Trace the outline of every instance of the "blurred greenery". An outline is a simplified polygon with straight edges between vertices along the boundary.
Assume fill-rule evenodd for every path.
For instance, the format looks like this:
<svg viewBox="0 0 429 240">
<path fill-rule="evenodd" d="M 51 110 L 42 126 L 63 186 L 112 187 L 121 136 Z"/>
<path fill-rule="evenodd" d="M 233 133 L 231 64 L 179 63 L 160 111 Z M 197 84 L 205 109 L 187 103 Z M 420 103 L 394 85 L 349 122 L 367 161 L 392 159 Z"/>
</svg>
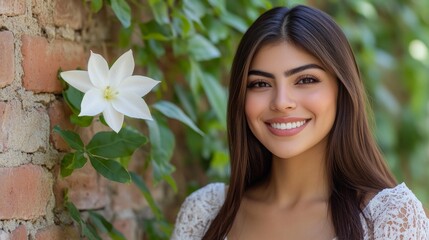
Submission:
<svg viewBox="0 0 429 240">
<path fill-rule="evenodd" d="M 429 84 L 428 80 L 429 66 L 429 0 L 399 0 L 395 1 L 375 0 L 327 0 L 321 1 L 313 0 L 303 1 L 247 0 L 228 1 L 224 0 L 206 0 L 202 1 L 188 0 L 149 0 L 145 1 L 131 0 L 112 0 L 107 2 L 124 27 L 120 29 L 118 45 L 124 49 L 133 48 L 137 64 L 146 69 L 148 76 L 163 81 L 157 93 L 157 100 L 167 99 L 183 109 L 205 135 L 196 134 L 191 128 L 175 130 L 180 156 L 172 153 L 152 153 L 183 160 L 176 168 L 182 173 L 187 169 L 201 169 L 205 177 L 197 179 L 197 174 L 183 175 L 189 191 L 180 193 L 182 198 L 194 189 L 208 181 L 226 181 L 229 173 L 228 163 L 229 159 L 226 141 L 226 108 L 227 92 L 226 88 L 228 72 L 239 40 L 249 24 L 263 12 L 274 6 L 292 6 L 298 4 L 308 4 L 319 8 L 330 14 L 339 24 L 345 32 L 355 52 L 374 112 L 374 132 L 390 166 L 400 182 L 404 180 L 425 205 L 429 207 L 429 192 L 427 184 L 429 180 Z M 168 161 L 158 167 L 155 161 L 153 168 L 166 170 L 160 173 L 165 181 L 175 181 L 170 177 L 174 168 Z M 167 122 L 161 126 L 148 126 L 170 136 Z M 101 8 L 102 0 L 92 0 L 92 9 L 95 13 Z M 141 16 L 149 13 L 153 15 L 142 20 Z"/>
</svg>

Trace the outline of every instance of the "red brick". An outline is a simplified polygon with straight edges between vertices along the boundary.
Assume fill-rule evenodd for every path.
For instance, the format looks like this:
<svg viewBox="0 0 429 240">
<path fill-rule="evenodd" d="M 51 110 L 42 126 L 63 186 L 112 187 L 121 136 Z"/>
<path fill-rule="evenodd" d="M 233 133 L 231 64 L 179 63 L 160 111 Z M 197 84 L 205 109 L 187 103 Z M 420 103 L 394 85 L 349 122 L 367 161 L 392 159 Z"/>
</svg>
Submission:
<svg viewBox="0 0 429 240">
<path fill-rule="evenodd" d="M 15 219 L 22 219 L 27 220 L 34 219 L 46 215 L 48 202 L 51 195 L 52 181 L 45 172 L 42 167 L 30 164 L 18 167 L 10 168 L 0 168 L 0 220 Z"/>
<path fill-rule="evenodd" d="M 135 184 L 125 184 L 115 183 L 111 182 L 112 188 L 116 192 L 112 197 L 112 210 L 116 212 L 120 212 L 120 211 L 128 209 L 132 209 L 136 210 L 141 209 L 147 205 L 146 201 L 143 195 L 139 189 Z"/>
<path fill-rule="evenodd" d="M 5 151 L 6 145 L 5 147 L 6 139 L 6 133 L 3 132 L 5 120 L 6 115 L 5 113 L 7 105 L 5 102 L 0 102 L 0 152 L 1 152 Z"/>
<path fill-rule="evenodd" d="M 132 240 L 144 239 L 143 238 L 143 233 L 141 229 L 141 226 L 138 225 L 136 219 L 130 218 L 126 218 L 124 219 L 116 219 L 113 224 L 116 229 L 124 235 L 125 239 Z"/>
<path fill-rule="evenodd" d="M 12 16 L 21 15 L 25 13 L 25 1 L 23 0 L 1 0 L 0 3 L 0 15 Z"/>
<path fill-rule="evenodd" d="M 10 240 L 27 240 L 28 238 L 28 233 L 26 227 L 24 225 L 20 225 L 19 227 L 12 231 L 10 238 Z"/>
<path fill-rule="evenodd" d="M 54 193 L 56 201 L 56 208 L 62 208 L 64 199 L 64 194 L 67 188 L 69 200 L 74 203 L 77 208 L 82 210 L 93 209 L 98 209 L 106 206 L 108 201 L 108 197 L 105 183 L 94 169 L 89 162 L 81 169 L 76 169 L 70 176 L 63 178 L 58 174 L 58 178 L 54 186 Z M 59 172 L 59 167 L 55 170 Z"/>
<path fill-rule="evenodd" d="M 24 35 L 22 38 L 22 48 L 24 76 L 23 77 L 23 84 L 26 89 L 38 93 L 42 92 L 55 93 L 60 93 L 62 89 L 60 82 L 57 78 L 58 72 L 60 68 L 64 71 L 79 68 L 86 68 L 86 63 L 88 58 L 88 54 L 84 53 L 83 46 L 73 42 L 62 40 L 54 40 L 49 43 L 44 37 Z"/>
<path fill-rule="evenodd" d="M 79 231 L 77 228 L 69 226 L 64 226 L 52 225 L 38 231 L 35 236 L 35 240 L 76 240 L 80 239 L 80 236 Z"/>
<path fill-rule="evenodd" d="M 14 77 L 15 68 L 14 61 L 14 38 L 12 32 L 8 31 L 2 31 L 4 32 L 0 32 L 0 88 L 2 88 L 8 85 L 13 81 Z M 1 2 L 0 5 L 1 7 Z"/>
<path fill-rule="evenodd" d="M 68 26 L 74 29 L 78 29 L 82 28 L 84 15 L 84 11 L 85 9 L 82 0 L 54 0 L 55 4 L 53 16 L 54 20 L 54 24 L 58 26 Z"/>
<path fill-rule="evenodd" d="M 73 129 L 73 125 L 71 123 L 69 119 L 71 112 L 70 108 L 62 101 L 55 101 L 48 107 L 48 112 L 50 120 L 51 131 L 50 140 L 51 142 L 57 150 L 62 151 L 66 151 L 70 150 L 70 149 L 67 144 L 58 134 L 53 132 L 52 129 L 57 125 L 59 125 L 62 129 L 71 130 Z"/>
</svg>

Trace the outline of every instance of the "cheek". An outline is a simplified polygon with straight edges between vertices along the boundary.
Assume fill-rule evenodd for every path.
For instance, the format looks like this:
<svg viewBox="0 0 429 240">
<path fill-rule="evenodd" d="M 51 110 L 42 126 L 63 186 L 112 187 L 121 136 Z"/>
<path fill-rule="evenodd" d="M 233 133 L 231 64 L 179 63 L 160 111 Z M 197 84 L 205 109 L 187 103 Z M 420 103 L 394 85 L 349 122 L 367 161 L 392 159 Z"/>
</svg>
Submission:
<svg viewBox="0 0 429 240">
<path fill-rule="evenodd" d="M 332 121 L 335 119 L 337 104 L 337 92 L 335 91 L 322 91 L 320 92 L 315 92 L 308 96 L 306 99 L 307 104 L 312 105 L 313 105 L 312 108 L 314 112 L 320 116 L 322 116 L 327 120 Z"/>
<path fill-rule="evenodd" d="M 260 108 L 260 101 L 257 100 L 257 97 L 251 94 L 249 94 L 246 96 L 245 103 L 245 111 L 246 117 L 249 122 L 257 115 Z"/>
<path fill-rule="evenodd" d="M 245 114 L 248 126 L 254 134 L 256 132 L 253 132 L 257 129 L 259 117 L 266 108 L 265 104 L 264 106 L 264 101 L 258 97 L 252 94 L 250 94 L 246 96 L 245 105 Z"/>
</svg>

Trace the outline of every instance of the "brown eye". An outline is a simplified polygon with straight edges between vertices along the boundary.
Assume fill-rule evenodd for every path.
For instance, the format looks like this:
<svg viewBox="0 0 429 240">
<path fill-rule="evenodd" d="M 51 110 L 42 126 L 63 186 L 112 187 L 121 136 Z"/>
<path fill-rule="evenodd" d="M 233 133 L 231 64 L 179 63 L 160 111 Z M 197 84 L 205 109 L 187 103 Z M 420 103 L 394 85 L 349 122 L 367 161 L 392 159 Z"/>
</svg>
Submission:
<svg viewBox="0 0 429 240">
<path fill-rule="evenodd" d="M 270 86 L 267 82 L 261 81 L 255 81 L 250 83 L 249 83 L 247 87 L 248 88 L 259 88 L 270 87 Z"/>
<path fill-rule="evenodd" d="M 300 78 L 298 82 L 295 84 L 311 84 L 319 82 L 320 81 L 313 77 L 302 77 L 304 78 Z"/>
</svg>

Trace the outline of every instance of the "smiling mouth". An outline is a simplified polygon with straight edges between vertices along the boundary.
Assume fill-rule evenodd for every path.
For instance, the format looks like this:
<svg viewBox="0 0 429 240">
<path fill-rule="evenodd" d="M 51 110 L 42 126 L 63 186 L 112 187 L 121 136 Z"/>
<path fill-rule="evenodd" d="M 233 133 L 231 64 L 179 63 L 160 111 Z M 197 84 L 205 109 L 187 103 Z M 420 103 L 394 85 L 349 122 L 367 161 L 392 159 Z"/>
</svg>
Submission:
<svg viewBox="0 0 429 240">
<path fill-rule="evenodd" d="M 301 127 L 303 125 L 307 122 L 307 120 L 304 120 L 300 121 L 284 123 L 271 123 L 270 126 L 275 129 L 284 130 L 289 130 Z"/>
</svg>

